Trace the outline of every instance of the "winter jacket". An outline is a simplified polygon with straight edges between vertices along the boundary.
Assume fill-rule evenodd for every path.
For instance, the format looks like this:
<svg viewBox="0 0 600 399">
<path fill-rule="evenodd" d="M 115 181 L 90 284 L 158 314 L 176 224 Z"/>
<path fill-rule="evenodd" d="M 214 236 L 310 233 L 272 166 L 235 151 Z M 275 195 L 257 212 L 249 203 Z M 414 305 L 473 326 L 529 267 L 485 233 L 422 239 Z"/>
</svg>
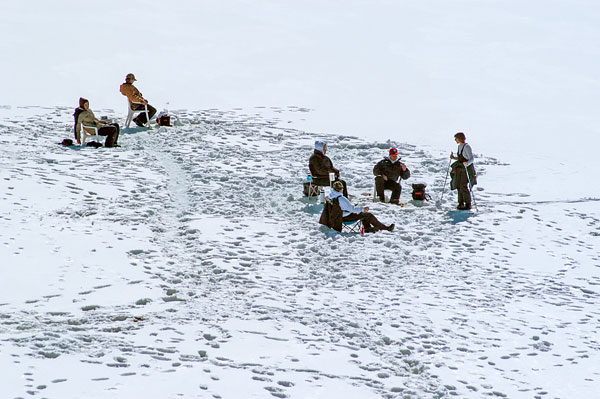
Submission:
<svg viewBox="0 0 600 399">
<path fill-rule="evenodd" d="M 457 154 L 465 159 L 463 160 L 458 160 L 462 162 L 466 160 L 468 166 L 472 165 L 474 161 L 474 157 L 470 145 L 467 143 L 463 143 L 458 145 L 458 146 Z"/>
<path fill-rule="evenodd" d="M 329 157 L 328 157 L 321 151 L 315 149 L 313 154 L 309 160 L 309 167 L 311 174 L 313 178 L 320 177 L 329 179 L 329 173 L 331 172 L 335 173 L 336 177 L 339 176 L 339 170 L 333 167 L 333 165 Z"/>
<path fill-rule="evenodd" d="M 331 200 L 329 199 L 327 200 L 320 218 L 319 223 L 340 232 L 342 231 L 342 210 L 340 206 L 337 198 Z"/>
<path fill-rule="evenodd" d="M 450 189 L 453 190 L 457 189 L 459 185 L 459 180 L 465 172 L 465 168 L 462 162 L 458 161 L 452 162 L 450 176 L 451 176 L 450 183 Z M 471 188 L 477 184 L 477 175 L 473 164 L 467 166 L 466 171 L 468 175 L 468 180 L 470 183 Z M 464 178 L 466 179 L 466 175 Z"/>
<path fill-rule="evenodd" d="M 406 171 L 402 170 L 400 159 L 394 162 L 393 163 L 389 157 L 385 157 L 385 158 L 376 164 L 373 169 L 373 175 L 384 175 L 390 180 L 400 183 L 401 179 L 407 180 L 410 176 L 410 171 L 407 167 Z"/>
<path fill-rule="evenodd" d="M 95 117 L 94 113 L 90 109 L 86 110 L 82 108 L 76 108 L 74 115 L 76 120 L 75 125 L 75 138 L 80 141 L 81 137 L 81 123 L 87 126 L 94 126 L 99 127 L 105 125 Z M 92 129 L 84 129 L 89 134 L 95 134 L 95 131 Z"/>
<path fill-rule="evenodd" d="M 477 184 L 477 174 L 474 165 L 474 157 L 470 145 L 466 143 L 462 144 L 459 144 L 457 152 L 457 161 L 452 162 L 450 176 L 451 176 L 450 185 L 451 190 L 455 190 L 458 186 L 459 177 L 464 171 L 464 166 L 463 162 L 467 162 L 467 166 L 466 170 L 471 187 Z"/>
<path fill-rule="evenodd" d="M 123 83 L 120 87 L 120 91 L 123 95 L 127 97 L 130 103 L 130 105 L 134 105 L 131 103 L 134 102 L 142 103 L 145 101 L 142 95 L 142 94 L 133 84 L 129 83 Z"/>
<path fill-rule="evenodd" d="M 340 207 L 343 213 L 343 217 L 349 216 L 349 215 L 354 213 L 358 214 L 364 211 L 364 208 L 355 206 L 339 191 L 333 190 L 329 196 L 331 200 L 337 199 Z"/>
</svg>

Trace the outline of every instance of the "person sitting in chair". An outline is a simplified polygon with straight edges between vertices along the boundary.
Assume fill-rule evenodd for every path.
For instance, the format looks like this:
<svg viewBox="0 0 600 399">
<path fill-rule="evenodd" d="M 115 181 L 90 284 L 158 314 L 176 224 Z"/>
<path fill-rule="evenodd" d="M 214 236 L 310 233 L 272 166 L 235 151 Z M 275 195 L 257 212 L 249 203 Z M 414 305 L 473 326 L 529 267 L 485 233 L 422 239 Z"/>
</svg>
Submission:
<svg viewBox="0 0 600 399">
<path fill-rule="evenodd" d="M 399 204 L 399 200 L 401 193 L 401 179 L 407 180 L 410 176 L 410 171 L 405 164 L 399 161 L 399 156 L 397 148 L 391 148 L 389 151 L 389 156 L 378 162 L 373 169 L 373 173 L 376 177 L 375 180 L 376 192 L 381 202 L 385 202 L 385 189 L 391 189 L 392 191 L 390 202 L 392 204 Z"/>
<path fill-rule="evenodd" d="M 74 131 L 76 140 L 78 144 L 81 144 L 81 134 L 86 132 L 81 132 L 81 126 L 82 122 L 86 126 L 98 127 L 98 134 L 106 137 L 104 145 L 106 147 L 118 147 L 117 143 L 119 135 L 120 129 L 118 124 L 107 121 L 97 119 L 92 111 L 89 107 L 89 101 L 86 99 L 81 97 L 79 100 L 79 107 L 75 109 L 74 115 L 75 123 Z M 91 132 L 95 134 L 95 130 Z"/>
<path fill-rule="evenodd" d="M 347 186 L 344 180 L 339 179 L 340 171 L 334 167 L 330 158 L 325 155 L 327 151 L 327 143 L 320 141 L 315 141 L 315 149 L 309 160 L 309 167 L 312 178 L 313 184 L 320 186 L 329 186 L 330 182 L 329 173 L 335 173 L 335 181 L 340 181 L 343 186 L 343 195 L 348 198 Z"/>
<path fill-rule="evenodd" d="M 374 232 L 382 230 L 393 231 L 395 227 L 395 223 L 387 226 L 380 222 L 373 214 L 369 212 L 369 207 L 356 207 L 342 194 L 343 186 L 342 181 L 335 181 L 332 186 L 333 190 L 329 196 L 328 201 L 321 216 L 320 223 L 341 232 L 342 222 L 357 221 L 361 219 L 366 232 Z M 339 209 L 341 209 L 341 221 L 339 217 Z M 336 202 L 339 207 L 336 214 Z"/>
<path fill-rule="evenodd" d="M 134 74 L 130 73 L 126 75 L 125 81 L 126 82 L 120 85 L 120 92 L 128 98 L 132 110 L 144 110 L 144 105 L 146 105 L 148 110 L 148 117 L 151 119 L 157 111 L 155 108 L 148 104 L 148 100 L 144 99 L 141 93 L 132 83 L 136 80 Z M 148 121 L 144 112 L 138 114 L 133 120 L 137 126 L 144 126 Z M 136 103 L 142 103 L 140 104 L 134 104 Z"/>
</svg>

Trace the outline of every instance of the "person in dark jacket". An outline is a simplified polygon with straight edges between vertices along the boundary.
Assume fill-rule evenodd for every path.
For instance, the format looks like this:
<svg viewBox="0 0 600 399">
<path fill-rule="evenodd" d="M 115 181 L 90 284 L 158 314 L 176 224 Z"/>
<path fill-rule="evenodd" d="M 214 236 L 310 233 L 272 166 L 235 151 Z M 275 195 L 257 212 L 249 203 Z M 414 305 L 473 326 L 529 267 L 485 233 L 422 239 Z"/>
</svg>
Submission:
<svg viewBox="0 0 600 399">
<path fill-rule="evenodd" d="M 451 152 L 450 158 L 458 160 L 451 165 L 454 183 L 450 186 L 454 185 L 458 191 L 458 204 L 457 209 L 462 210 L 466 210 L 471 209 L 471 201 L 470 188 L 476 184 L 476 176 L 473 161 L 474 163 L 474 158 L 472 150 L 470 146 L 466 141 L 466 137 L 463 132 L 459 132 L 454 135 L 455 140 L 458 145 L 457 156 L 456 156 Z M 471 183 L 471 187 L 469 187 L 469 183 Z"/>
<path fill-rule="evenodd" d="M 397 148 L 391 148 L 389 151 L 389 156 L 377 163 L 373 169 L 373 174 L 376 176 L 375 181 L 377 195 L 382 203 L 385 201 L 385 197 L 384 193 L 385 189 L 391 189 L 392 191 L 390 203 L 395 204 L 399 204 L 399 200 L 401 193 L 401 179 L 407 180 L 410 176 L 410 171 L 404 163 L 400 162 L 399 154 Z"/>
<path fill-rule="evenodd" d="M 333 190 L 330 194 L 328 199 L 333 203 L 337 202 L 342 213 L 341 221 L 337 220 L 339 217 L 336 212 L 330 209 L 330 215 L 328 215 L 330 225 L 324 222 L 327 222 L 323 216 L 320 221 L 320 222 L 327 225 L 341 232 L 341 226 L 342 222 L 352 221 L 356 221 L 361 219 L 366 232 L 376 232 L 382 230 L 393 231 L 395 227 L 395 223 L 387 226 L 380 222 L 373 214 L 369 212 L 369 207 L 356 207 L 342 194 L 343 184 L 339 181 L 335 181 L 332 186 Z"/>
<path fill-rule="evenodd" d="M 315 148 L 313 154 L 309 160 L 309 167 L 312 178 L 313 184 L 320 186 L 329 186 L 330 182 L 329 173 L 335 173 L 335 181 L 340 181 L 343 185 L 343 195 L 348 197 L 347 186 L 344 180 L 339 179 L 340 171 L 334 167 L 332 161 L 325 155 L 327 150 L 327 143 L 320 141 L 315 141 Z"/>
<path fill-rule="evenodd" d="M 101 136 L 106 136 L 104 147 L 118 147 L 118 140 L 120 129 L 118 123 L 111 123 L 107 121 L 97 119 L 92 111 L 89 107 L 89 101 L 86 99 L 81 97 L 79 100 L 79 107 L 75 109 L 74 115 L 75 123 L 74 130 L 76 142 L 81 145 L 81 135 L 86 133 L 81 131 L 82 129 L 81 125 L 82 123 L 86 126 L 98 127 L 98 134 Z M 89 129 L 92 134 L 94 129 Z"/>
</svg>

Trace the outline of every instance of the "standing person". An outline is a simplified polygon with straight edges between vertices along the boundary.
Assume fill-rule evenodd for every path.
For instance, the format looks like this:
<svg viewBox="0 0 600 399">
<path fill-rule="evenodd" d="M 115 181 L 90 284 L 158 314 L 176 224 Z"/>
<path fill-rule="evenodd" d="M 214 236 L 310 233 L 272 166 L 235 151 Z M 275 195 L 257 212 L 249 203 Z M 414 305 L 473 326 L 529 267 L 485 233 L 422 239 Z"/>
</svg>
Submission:
<svg viewBox="0 0 600 399">
<path fill-rule="evenodd" d="M 126 74 L 125 83 L 120 85 L 120 92 L 128 98 L 132 110 L 144 110 L 144 104 L 147 105 L 148 111 L 148 115 L 150 119 L 153 117 L 156 112 L 155 108 L 148 104 L 148 100 L 144 99 L 141 93 L 133 84 L 134 81 L 137 81 L 133 73 Z M 145 112 L 139 114 L 133 120 L 137 126 L 141 126 L 145 125 L 148 121 L 147 121 Z M 133 104 L 136 103 L 142 103 L 140 104 Z"/>
<path fill-rule="evenodd" d="M 330 158 L 325 155 L 327 151 L 327 143 L 320 141 L 315 141 L 314 151 L 309 160 L 309 167 L 312 178 L 313 184 L 320 186 L 329 186 L 330 184 L 329 173 L 335 173 L 335 181 L 340 181 L 343 186 L 343 195 L 348 198 L 347 186 L 344 180 L 339 179 L 340 171 L 334 167 Z"/>
<path fill-rule="evenodd" d="M 401 180 L 407 180 L 410 176 L 410 171 L 404 163 L 400 162 L 399 154 L 397 148 L 391 148 L 389 151 L 389 156 L 378 162 L 373 169 L 373 174 L 376 176 L 375 181 L 377 195 L 382 203 L 385 201 L 384 189 L 391 189 L 392 191 L 390 202 L 392 204 L 399 204 L 399 200 L 402 188 L 401 185 Z"/>
<path fill-rule="evenodd" d="M 111 123 L 107 121 L 97 119 L 92 111 L 89 107 L 89 101 L 86 99 L 81 97 L 79 100 L 79 107 L 75 109 L 74 115 L 75 123 L 74 130 L 77 143 L 81 145 L 81 125 L 82 123 L 87 126 L 92 126 L 99 127 L 98 134 L 106 137 L 104 147 L 116 147 L 120 131 L 119 125 L 116 123 Z"/>
<path fill-rule="evenodd" d="M 457 209 L 462 210 L 466 210 L 471 209 L 471 201 L 470 188 L 476 184 L 476 176 L 473 161 L 474 163 L 474 158 L 472 150 L 470 146 L 466 141 L 466 137 L 463 132 L 459 132 L 454 135 L 455 141 L 458 144 L 457 157 L 451 152 L 450 158 L 458 160 L 451 165 L 452 171 L 451 173 L 453 182 L 451 180 L 451 189 L 457 188 L 458 192 L 458 204 Z M 471 187 L 469 187 L 469 179 L 471 183 Z"/>
<path fill-rule="evenodd" d="M 330 221 L 334 223 L 338 223 L 339 231 L 341 231 L 341 226 L 342 222 L 351 221 L 356 221 L 361 219 L 366 232 L 376 232 L 382 230 L 393 231 L 395 227 L 395 223 L 387 226 L 380 222 L 373 214 L 369 212 L 369 207 L 359 207 L 353 206 L 351 202 L 342 194 L 343 186 L 342 181 L 335 181 L 332 186 L 333 190 L 329 196 L 329 200 L 333 202 L 337 201 L 342 212 L 342 221 Z M 322 217 L 321 222 L 324 224 L 329 225 L 327 217 Z M 336 228 L 336 226 L 330 226 L 328 227 Z"/>
</svg>

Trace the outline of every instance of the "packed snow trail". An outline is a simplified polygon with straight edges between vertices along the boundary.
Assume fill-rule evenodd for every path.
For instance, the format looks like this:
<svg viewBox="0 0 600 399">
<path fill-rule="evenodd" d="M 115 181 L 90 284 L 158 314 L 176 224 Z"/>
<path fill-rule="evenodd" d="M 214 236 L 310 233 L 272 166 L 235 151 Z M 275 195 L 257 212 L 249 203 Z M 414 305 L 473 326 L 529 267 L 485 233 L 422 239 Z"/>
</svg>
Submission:
<svg viewBox="0 0 600 399">
<path fill-rule="evenodd" d="M 353 137 L 310 133 L 284 127 L 286 114 L 307 111 L 300 108 L 274 109 L 277 119 L 261 108 L 245 114 L 242 110 L 176 111 L 182 125 L 172 128 L 123 130 L 118 149 L 66 148 L 55 144 L 70 134 L 71 108 L 33 109 L 29 118 L 2 121 L 1 221 L 3 294 L 0 300 L 0 366 L 8 372 L 7 397 L 38 395 L 50 398 L 158 395 L 162 397 L 237 397 L 426 398 L 494 396 L 516 398 L 571 398 L 574 384 L 582 396 L 594 392 L 600 378 L 598 356 L 600 261 L 597 251 L 600 213 L 595 202 L 525 203 L 521 195 L 499 199 L 484 190 L 487 168 L 501 167 L 495 159 L 479 157 L 478 213 L 453 211 L 455 192 L 445 194 L 442 207 L 410 200 L 410 183 L 424 181 L 436 200 L 440 194 L 448 159 L 405 142 L 371 143 Z M 338 234 L 317 224 L 322 206 L 302 198 L 302 183 L 315 139 L 328 141 L 329 155 L 346 180 L 355 202 L 368 206 L 383 223 L 396 223 L 396 231 L 362 235 Z M 402 207 L 372 202 L 372 167 L 392 145 L 397 146 L 413 177 L 403 184 Z"/>
</svg>

